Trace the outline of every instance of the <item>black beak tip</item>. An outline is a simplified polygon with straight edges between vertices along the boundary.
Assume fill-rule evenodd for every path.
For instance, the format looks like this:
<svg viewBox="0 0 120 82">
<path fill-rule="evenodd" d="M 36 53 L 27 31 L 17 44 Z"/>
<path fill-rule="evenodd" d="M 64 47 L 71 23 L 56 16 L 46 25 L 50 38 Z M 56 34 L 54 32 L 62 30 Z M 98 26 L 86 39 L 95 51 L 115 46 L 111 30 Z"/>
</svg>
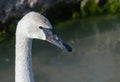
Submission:
<svg viewBox="0 0 120 82">
<path fill-rule="evenodd" d="M 67 44 L 63 43 L 63 44 L 68 52 L 72 52 L 72 48 Z"/>
<path fill-rule="evenodd" d="M 69 45 L 69 48 L 67 50 L 68 52 L 72 52 L 72 49 Z"/>
</svg>

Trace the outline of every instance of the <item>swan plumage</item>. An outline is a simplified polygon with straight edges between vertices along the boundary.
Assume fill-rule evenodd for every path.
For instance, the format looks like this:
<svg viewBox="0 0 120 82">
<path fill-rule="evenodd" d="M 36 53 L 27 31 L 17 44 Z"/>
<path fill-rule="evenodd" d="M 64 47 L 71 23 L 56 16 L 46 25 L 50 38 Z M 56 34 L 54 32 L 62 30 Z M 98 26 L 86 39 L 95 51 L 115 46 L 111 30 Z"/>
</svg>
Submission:
<svg viewBox="0 0 120 82">
<path fill-rule="evenodd" d="M 31 54 L 32 48 L 32 40 L 34 39 L 38 39 L 48 41 L 48 42 L 53 44 L 60 48 L 65 50 L 70 51 L 72 50 L 70 46 L 65 43 L 58 37 L 54 31 L 54 30 L 48 19 L 44 17 L 44 16 L 39 13 L 35 12 L 32 11 L 27 14 L 18 22 L 16 30 L 16 50 L 15 55 L 16 53 L 15 58 L 15 82 L 34 82 L 34 80 L 33 75 L 34 77 L 32 70 L 32 52 Z"/>
</svg>

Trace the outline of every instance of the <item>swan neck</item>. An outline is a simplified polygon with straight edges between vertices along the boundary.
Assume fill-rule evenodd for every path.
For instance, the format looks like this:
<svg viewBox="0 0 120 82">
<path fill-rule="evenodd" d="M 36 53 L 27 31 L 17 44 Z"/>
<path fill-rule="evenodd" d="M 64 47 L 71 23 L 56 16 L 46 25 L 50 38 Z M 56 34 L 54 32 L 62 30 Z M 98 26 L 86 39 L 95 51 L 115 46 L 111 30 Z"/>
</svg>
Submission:
<svg viewBox="0 0 120 82">
<path fill-rule="evenodd" d="M 31 52 L 32 48 L 32 39 L 30 39 L 23 37 L 16 37 L 16 50 L 15 65 L 15 82 L 34 82 L 33 78 L 32 67 L 32 56 Z"/>
</svg>

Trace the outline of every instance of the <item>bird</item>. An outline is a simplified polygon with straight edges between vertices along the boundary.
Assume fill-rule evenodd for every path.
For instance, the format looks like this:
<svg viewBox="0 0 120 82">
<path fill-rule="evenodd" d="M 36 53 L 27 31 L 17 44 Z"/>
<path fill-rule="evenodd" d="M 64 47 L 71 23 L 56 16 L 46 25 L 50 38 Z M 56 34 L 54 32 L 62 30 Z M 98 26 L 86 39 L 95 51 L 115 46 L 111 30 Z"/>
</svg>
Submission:
<svg viewBox="0 0 120 82">
<path fill-rule="evenodd" d="M 67 44 L 56 34 L 55 30 L 49 21 L 46 17 L 39 13 L 34 11 L 31 11 L 29 12 L 21 18 L 21 19 L 17 24 L 15 36 L 16 36 L 15 41 L 15 82 L 34 82 L 34 75 L 32 69 L 32 43 L 33 39 L 37 39 L 45 41 L 57 46 L 58 47 L 63 50 L 66 51 L 71 52 L 72 50 L 72 48 Z"/>
</svg>

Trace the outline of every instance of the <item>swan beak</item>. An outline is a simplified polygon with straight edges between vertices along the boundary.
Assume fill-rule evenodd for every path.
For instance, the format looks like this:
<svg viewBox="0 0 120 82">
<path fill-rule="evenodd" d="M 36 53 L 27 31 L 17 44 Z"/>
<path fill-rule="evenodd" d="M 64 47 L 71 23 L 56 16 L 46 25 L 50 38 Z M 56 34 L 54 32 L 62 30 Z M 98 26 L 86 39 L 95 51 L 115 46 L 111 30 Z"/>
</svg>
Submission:
<svg viewBox="0 0 120 82">
<path fill-rule="evenodd" d="M 55 30 L 53 29 L 49 29 L 40 27 L 40 30 L 41 28 L 44 32 L 46 36 L 46 41 L 55 45 L 60 48 L 69 52 L 73 51 L 72 50 L 72 48 L 67 44 L 60 39 L 55 32 Z"/>
<path fill-rule="evenodd" d="M 46 39 L 49 43 L 51 43 L 64 50 L 70 52 L 72 51 L 72 49 L 69 45 L 64 42 L 55 34 L 54 36 L 53 34 L 53 36 Z"/>
</svg>

